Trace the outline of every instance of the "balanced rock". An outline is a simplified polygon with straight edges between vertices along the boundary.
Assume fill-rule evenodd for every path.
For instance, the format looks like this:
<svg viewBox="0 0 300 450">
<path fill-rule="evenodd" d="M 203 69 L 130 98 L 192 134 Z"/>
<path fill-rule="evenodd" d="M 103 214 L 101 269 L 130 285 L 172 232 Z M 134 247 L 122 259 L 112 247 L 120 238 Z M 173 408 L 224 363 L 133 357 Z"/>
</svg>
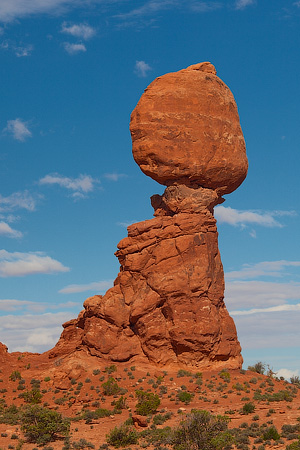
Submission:
<svg viewBox="0 0 300 450">
<path fill-rule="evenodd" d="M 247 158 L 236 106 L 231 92 L 215 74 L 215 70 L 210 63 L 202 63 L 176 73 L 166 75 L 154 81 L 146 91 L 132 114 L 131 125 L 134 157 L 144 172 L 167 186 L 163 196 L 155 195 L 151 198 L 156 218 L 128 226 L 128 236 L 120 242 L 116 253 L 121 267 L 113 287 L 103 296 L 96 295 L 84 301 L 84 309 L 77 318 L 66 323 L 61 338 L 49 355 L 54 357 L 82 350 L 108 361 L 121 362 L 132 360 L 163 366 L 199 368 L 240 368 L 242 364 L 241 348 L 237 338 L 235 325 L 224 304 L 224 275 L 218 247 L 218 234 L 213 211 L 214 206 L 224 201 L 220 195 L 233 191 L 245 178 L 247 170 Z"/>
<path fill-rule="evenodd" d="M 211 64 L 206 62 L 191 66 L 185 69 L 159 77 L 148 86 L 132 114 L 130 127 L 133 144 L 133 157 L 144 173 L 163 185 L 168 185 L 176 183 L 199 186 L 216 190 L 221 195 L 230 193 L 240 185 L 246 176 L 248 166 L 244 139 L 240 125 L 237 107 L 233 96 L 229 88 L 217 77 L 215 67 Z"/>
</svg>

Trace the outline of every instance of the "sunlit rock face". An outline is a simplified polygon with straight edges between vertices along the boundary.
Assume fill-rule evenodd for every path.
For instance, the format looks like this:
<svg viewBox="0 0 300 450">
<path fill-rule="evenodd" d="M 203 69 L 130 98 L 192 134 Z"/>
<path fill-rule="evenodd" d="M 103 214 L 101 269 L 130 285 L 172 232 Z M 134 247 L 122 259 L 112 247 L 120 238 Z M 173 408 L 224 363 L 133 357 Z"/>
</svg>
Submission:
<svg viewBox="0 0 300 450">
<path fill-rule="evenodd" d="M 145 91 L 132 114 L 130 127 L 133 144 L 133 156 L 143 172 L 163 185 L 178 184 L 194 185 L 216 190 L 220 195 L 232 192 L 242 183 L 246 176 L 248 166 L 244 139 L 240 125 L 236 103 L 230 89 L 217 77 L 215 67 L 211 64 L 206 62 L 191 66 L 178 72 L 167 74 L 154 80 Z"/>
<path fill-rule="evenodd" d="M 51 357 L 83 350 L 109 361 L 120 362 L 132 360 L 163 366 L 176 366 L 200 368 L 240 368 L 242 364 L 241 348 L 237 338 L 235 325 L 224 304 L 224 275 L 218 247 L 218 235 L 213 210 L 214 206 L 224 201 L 221 196 L 230 193 L 240 185 L 246 176 L 248 166 L 243 135 L 240 126 L 236 103 L 230 90 L 216 75 L 215 68 L 209 63 L 200 63 L 175 73 L 170 73 L 156 79 L 145 91 L 132 114 L 130 128 L 132 136 L 134 158 L 144 173 L 167 187 L 163 195 L 154 195 L 151 199 L 155 218 L 128 226 L 128 236 L 120 242 L 116 253 L 121 267 L 113 287 L 103 296 L 97 295 L 86 300 L 82 311 L 77 318 L 66 323 L 61 338 L 56 346 L 50 353 Z"/>
</svg>

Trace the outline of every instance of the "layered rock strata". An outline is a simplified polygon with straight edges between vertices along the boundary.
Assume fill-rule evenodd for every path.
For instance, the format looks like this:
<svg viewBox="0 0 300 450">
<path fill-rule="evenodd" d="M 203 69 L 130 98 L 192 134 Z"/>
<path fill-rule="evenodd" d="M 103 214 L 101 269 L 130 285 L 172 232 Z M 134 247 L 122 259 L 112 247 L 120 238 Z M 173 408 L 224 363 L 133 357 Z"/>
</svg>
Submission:
<svg viewBox="0 0 300 450">
<path fill-rule="evenodd" d="M 218 247 L 218 235 L 213 210 L 214 206 L 224 201 L 221 195 L 231 192 L 243 181 L 247 172 L 247 159 L 235 101 L 229 89 L 216 75 L 214 67 L 209 63 L 201 63 L 173 74 L 168 74 L 155 80 L 146 90 L 132 115 L 131 126 L 134 158 L 145 173 L 167 187 L 163 195 L 154 195 L 151 200 L 156 218 L 128 226 L 128 236 L 119 243 L 117 254 L 121 268 L 113 287 L 104 296 L 96 295 L 84 301 L 84 309 L 77 318 L 64 324 L 64 330 L 58 343 L 50 353 L 51 358 L 81 350 L 113 362 L 122 362 L 134 359 L 162 366 L 178 366 L 217 368 L 221 367 L 238 368 L 242 365 L 241 350 L 234 323 L 224 304 L 224 275 Z"/>
</svg>

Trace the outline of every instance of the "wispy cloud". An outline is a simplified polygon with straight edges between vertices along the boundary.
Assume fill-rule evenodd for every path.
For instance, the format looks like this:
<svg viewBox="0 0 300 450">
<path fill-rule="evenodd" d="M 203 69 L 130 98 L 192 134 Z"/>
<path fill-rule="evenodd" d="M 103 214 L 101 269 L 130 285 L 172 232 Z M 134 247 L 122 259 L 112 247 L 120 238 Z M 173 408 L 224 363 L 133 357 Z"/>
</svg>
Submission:
<svg viewBox="0 0 300 450">
<path fill-rule="evenodd" d="M 256 0 L 236 0 L 235 7 L 236 9 L 240 10 L 244 9 L 249 6 L 254 5 L 256 2 Z"/>
<path fill-rule="evenodd" d="M 86 46 L 82 43 L 71 43 L 65 42 L 63 45 L 65 50 L 71 55 L 74 55 L 82 52 L 86 52 Z"/>
<path fill-rule="evenodd" d="M 300 302 L 299 304 L 293 305 L 289 304 L 281 305 L 265 308 L 256 308 L 245 310 L 241 310 L 231 311 L 230 314 L 234 316 L 250 315 L 254 314 L 263 313 L 278 312 L 289 311 L 300 312 Z"/>
<path fill-rule="evenodd" d="M 85 23 L 75 24 L 72 25 L 67 23 L 68 22 L 63 22 L 61 29 L 61 32 L 84 40 L 88 40 L 95 36 L 96 32 L 94 28 L 89 25 Z"/>
<path fill-rule="evenodd" d="M 23 235 L 21 232 L 14 229 L 9 225 L 5 222 L 1 221 L 0 224 L 0 235 L 3 235 L 12 238 L 19 238 L 23 236 Z"/>
<path fill-rule="evenodd" d="M 236 226 L 240 226 L 244 227 L 250 224 L 254 225 L 258 225 L 266 227 L 283 227 L 283 226 L 277 219 L 276 221 L 275 217 L 291 216 L 290 217 L 297 215 L 294 211 L 270 211 L 264 212 L 252 210 L 240 210 L 234 209 L 230 207 L 224 207 L 223 205 L 215 207 L 214 213 L 216 218 L 219 223 L 226 223 L 230 225 Z"/>
<path fill-rule="evenodd" d="M 0 313 L 7 312 L 14 312 L 23 314 L 25 313 L 32 312 L 36 313 L 40 312 L 44 312 L 50 309 L 53 310 L 53 309 L 57 310 L 73 308 L 75 307 L 77 308 L 81 306 L 79 303 L 70 301 L 59 304 L 47 303 L 43 302 L 22 300 L 12 299 L 0 299 Z"/>
<path fill-rule="evenodd" d="M 175 6 L 178 6 L 178 0 L 151 0 L 137 7 L 126 13 L 119 13 L 116 17 L 123 19 L 129 19 L 138 18 L 153 14 L 159 11 L 167 10 Z"/>
<path fill-rule="evenodd" d="M 94 282 L 87 284 L 75 284 L 69 285 L 60 290 L 59 293 L 67 294 L 71 294 L 84 292 L 88 291 L 101 292 L 105 291 L 113 286 L 113 280 L 106 280 L 104 281 Z"/>
<path fill-rule="evenodd" d="M 20 119 L 21 118 L 15 118 L 17 119 L 7 121 L 7 125 L 3 132 L 6 132 L 12 135 L 14 139 L 19 140 L 17 141 L 23 142 L 28 138 L 32 136 L 32 134 L 28 127 L 28 122 L 26 122 Z"/>
<path fill-rule="evenodd" d="M 24 209 L 30 211 L 34 211 L 36 206 L 37 199 L 30 194 L 29 191 L 26 190 L 22 192 L 17 192 L 5 197 L 0 194 L 0 211 L 5 212 L 12 211 L 18 209 Z"/>
<path fill-rule="evenodd" d="M 85 0 L 32 0 L 28 1 L 20 0 L 1 0 L 0 5 L 0 21 L 9 22 L 19 18 L 39 14 L 49 14 L 51 13 L 57 15 L 66 12 L 67 9 L 79 7 L 87 8 L 89 4 L 98 3 L 109 3 L 109 0 L 89 0 L 88 2 Z"/>
<path fill-rule="evenodd" d="M 3 41 L 0 45 L 1 50 L 10 50 L 15 53 L 16 57 L 24 57 L 31 56 L 31 54 L 34 48 L 32 44 L 25 44 L 27 45 L 21 44 L 17 44 L 12 41 L 6 40 L 7 41 Z"/>
<path fill-rule="evenodd" d="M 297 1 L 292 4 L 300 8 L 300 1 Z"/>
<path fill-rule="evenodd" d="M 147 73 L 152 70 L 151 66 L 144 61 L 136 61 L 135 65 L 135 69 L 134 72 L 140 77 L 145 77 L 149 74 Z"/>
<path fill-rule="evenodd" d="M 58 261 L 46 255 L 42 252 L 31 252 L 27 253 L 15 252 L 11 253 L 5 250 L 0 250 L 0 277 L 8 277 L 23 276 L 35 274 L 48 274 L 60 272 L 66 272 L 71 270 Z"/>
<path fill-rule="evenodd" d="M 104 174 L 104 177 L 109 180 L 112 181 L 116 182 L 120 180 L 122 178 L 124 178 L 128 176 L 125 174 L 119 173 L 115 173 L 115 172 L 113 173 L 108 173 Z"/>
<path fill-rule="evenodd" d="M 244 264 L 241 270 L 228 272 L 225 275 L 226 280 L 244 280 L 251 279 L 259 277 L 279 277 L 283 276 L 283 270 L 287 267 L 300 267 L 300 261 L 292 261 L 281 260 L 277 261 L 268 261 L 252 264 Z"/>
<path fill-rule="evenodd" d="M 78 178 L 73 178 L 67 177 L 57 174 L 49 174 L 39 180 L 39 185 L 58 185 L 72 192 L 72 197 L 76 199 L 81 198 L 85 198 L 87 194 L 94 190 L 96 185 L 100 183 L 100 181 L 88 175 L 80 174 Z"/>
<path fill-rule="evenodd" d="M 223 5 L 221 2 L 215 1 L 192 1 L 190 5 L 190 9 L 195 12 L 201 13 L 210 12 L 214 11 L 223 7 Z"/>
</svg>

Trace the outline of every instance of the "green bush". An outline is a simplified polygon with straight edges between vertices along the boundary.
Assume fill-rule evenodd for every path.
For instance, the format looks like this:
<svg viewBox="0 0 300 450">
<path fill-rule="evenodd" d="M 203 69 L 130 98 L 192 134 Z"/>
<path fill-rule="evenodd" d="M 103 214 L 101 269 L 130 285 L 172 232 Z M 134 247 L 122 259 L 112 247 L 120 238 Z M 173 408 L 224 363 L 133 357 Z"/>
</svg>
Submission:
<svg viewBox="0 0 300 450">
<path fill-rule="evenodd" d="M 138 414 L 146 416 L 155 412 L 160 404 L 160 400 L 158 395 L 151 392 L 146 392 L 141 390 L 137 390 L 139 391 L 136 391 L 136 397 L 138 398 L 138 402 L 136 405 L 136 411 Z"/>
<path fill-rule="evenodd" d="M 107 443 L 117 448 L 126 446 L 129 444 L 134 444 L 138 443 L 138 435 L 136 431 L 130 426 L 125 424 L 122 424 L 122 425 L 111 430 L 109 434 L 107 435 L 106 436 Z"/>
<path fill-rule="evenodd" d="M 21 429 L 23 432 L 25 437 L 29 442 L 33 442 L 39 444 L 45 444 L 53 440 L 55 440 L 58 435 L 67 436 L 70 428 L 70 423 L 68 419 L 63 418 L 61 414 L 56 411 L 53 411 L 36 405 L 26 407 L 21 416 Z"/>
<path fill-rule="evenodd" d="M 177 396 L 178 400 L 186 404 L 189 404 L 191 401 L 193 397 L 193 394 L 190 393 L 185 391 L 181 391 L 177 393 Z"/>
<path fill-rule="evenodd" d="M 227 370 L 223 369 L 219 374 L 219 376 L 223 379 L 224 379 L 225 382 L 230 382 L 231 377 L 229 372 Z"/>
<path fill-rule="evenodd" d="M 268 440 L 274 440 L 276 441 L 280 439 L 280 435 L 277 430 L 275 426 L 270 426 L 263 434 L 263 438 L 265 441 Z"/>
<path fill-rule="evenodd" d="M 210 412 L 203 410 L 192 410 L 191 414 L 187 415 L 186 419 L 181 422 L 179 427 L 175 431 L 172 440 L 172 445 L 175 450 L 220 450 L 227 447 L 228 448 L 233 440 L 232 436 L 227 429 L 228 418 L 221 416 L 213 416 Z"/>
<path fill-rule="evenodd" d="M 243 404 L 242 413 L 245 414 L 250 414 L 254 412 L 255 408 L 255 407 L 254 403 L 250 402 Z"/>
<path fill-rule="evenodd" d="M 21 373 L 19 371 L 15 370 L 10 374 L 9 379 L 12 381 L 21 380 Z"/>
<path fill-rule="evenodd" d="M 255 372 L 262 375 L 264 374 L 266 368 L 266 364 L 261 362 L 257 362 L 254 366 L 248 366 L 248 370 Z"/>
<path fill-rule="evenodd" d="M 103 391 L 104 395 L 108 395 L 109 396 L 118 394 L 120 392 L 120 388 L 114 378 L 110 376 L 106 382 L 102 384 Z"/>
<path fill-rule="evenodd" d="M 10 406 L 2 410 L 0 414 L 0 423 L 15 425 L 19 423 L 20 417 L 20 410 L 17 406 L 13 405 Z"/>
<path fill-rule="evenodd" d="M 26 403 L 35 404 L 41 403 L 42 394 L 41 393 L 39 389 L 35 388 L 34 387 L 31 391 L 27 391 L 19 395 L 20 398 L 23 398 Z"/>
</svg>

